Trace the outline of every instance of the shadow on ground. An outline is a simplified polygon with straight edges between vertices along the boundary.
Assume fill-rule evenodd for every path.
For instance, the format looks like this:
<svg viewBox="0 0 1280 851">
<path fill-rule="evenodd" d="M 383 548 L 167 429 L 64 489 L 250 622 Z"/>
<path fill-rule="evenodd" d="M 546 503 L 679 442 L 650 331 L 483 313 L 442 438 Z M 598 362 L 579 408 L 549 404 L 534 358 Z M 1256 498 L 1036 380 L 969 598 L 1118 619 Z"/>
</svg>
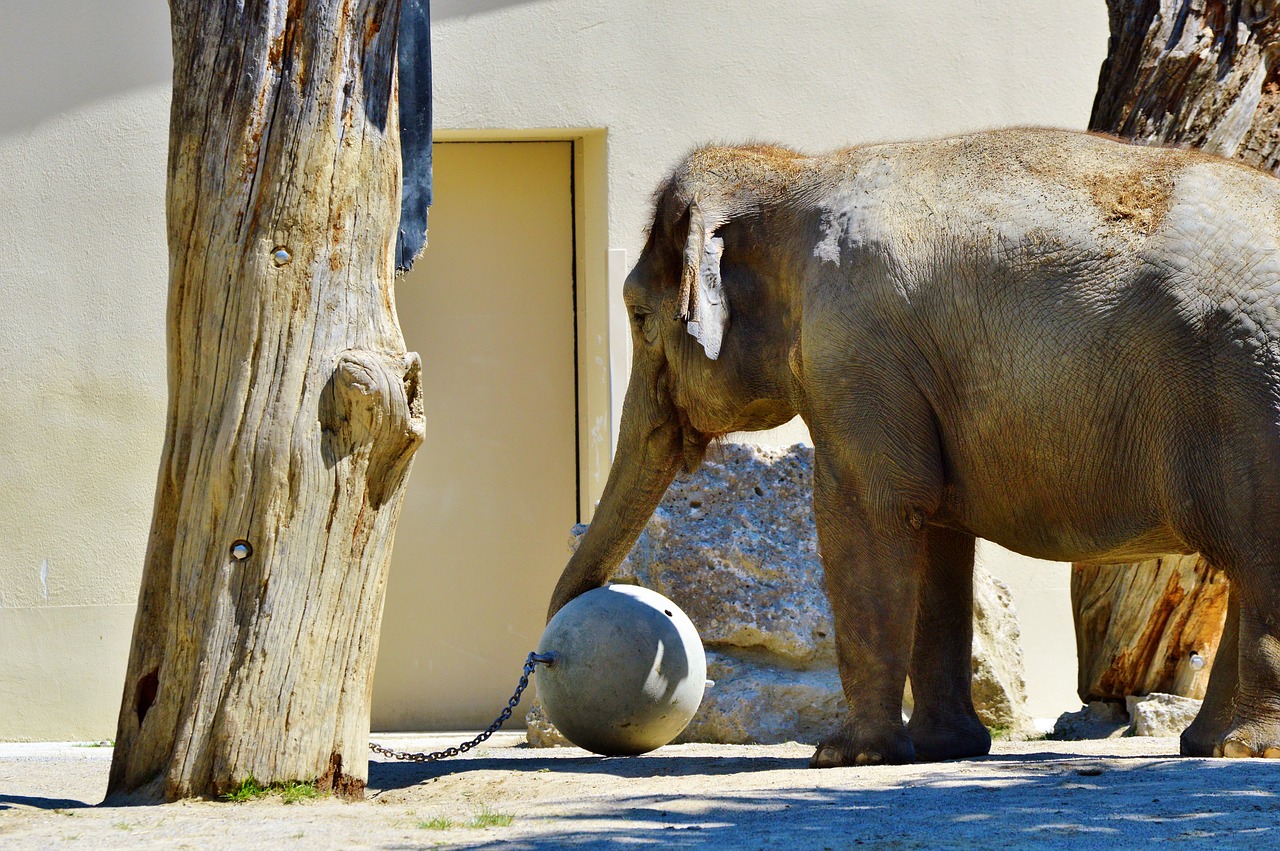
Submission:
<svg viewBox="0 0 1280 851">
<path fill-rule="evenodd" d="M 550 772 L 559 775 L 592 775 L 617 778 L 662 776 L 681 777 L 728 775 L 803 768 L 805 763 L 801 760 L 770 756 L 752 757 L 718 757 L 713 759 L 697 757 L 667 757 L 647 755 L 643 758 L 590 756 L 576 757 L 527 757 L 517 760 L 506 758 L 457 758 L 422 764 L 374 762 L 369 763 L 369 787 L 381 791 L 407 788 L 440 777 L 485 770 L 509 771 L 518 774 Z"/>
<path fill-rule="evenodd" d="M 1124 847 L 1158 841 L 1180 841 L 1219 847 L 1280 847 L 1280 766 L 1268 761 L 1125 758 L 1066 758 L 1060 753 L 1025 753 L 956 763 L 944 774 L 916 766 L 911 774 L 888 783 L 866 768 L 796 772 L 800 761 L 773 757 L 751 758 L 648 757 L 641 759 L 578 758 L 468 759 L 428 765 L 371 765 L 371 786 L 392 790 L 470 772 L 499 772 L 507 777 L 532 772 L 552 778 L 672 778 L 670 792 L 547 802 L 536 834 L 522 837 L 519 830 L 499 838 L 448 836 L 454 847 L 554 848 L 617 843 L 668 847 L 801 848 L 841 848 L 865 844 L 893 847 Z M 681 794 L 682 777 L 739 775 L 719 791 Z M 744 789 L 742 773 L 753 775 Z"/>
<path fill-rule="evenodd" d="M 60 810 L 84 808 L 94 806 L 91 804 L 83 801 L 72 799 L 0 794 L 0 811 L 18 806 L 29 807 L 47 810 Z"/>
</svg>

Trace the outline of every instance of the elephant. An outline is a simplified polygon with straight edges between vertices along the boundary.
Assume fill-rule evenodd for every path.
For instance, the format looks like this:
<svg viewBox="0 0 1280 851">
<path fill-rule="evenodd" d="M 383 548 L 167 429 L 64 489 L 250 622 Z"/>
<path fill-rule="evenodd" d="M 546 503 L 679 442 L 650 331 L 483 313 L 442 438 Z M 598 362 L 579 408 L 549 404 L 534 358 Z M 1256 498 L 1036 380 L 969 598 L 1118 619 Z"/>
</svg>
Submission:
<svg viewBox="0 0 1280 851">
<path fill-rule="evenodd" d="M 857 146 L 818 156 L 772 145 L 706 146 L 688 155 L 658 188 L 647 243 L 623 286 L 634 350 L 615 460 L 591 525 L 554 588 L 549 612 L 610 579 L 679 469 L 696 470 L 711 442 L 732 432 L 772 428 L 800 415 L 814 443 L 814 512 L 847 713 L 816 747 L 814 767 L 941 760 L 985 755 L 992 744 L 971 700 L 972 573 L 977 536 L 1036 558 L 1102 564 L 1199 551 L 1231 580 L 1227 623 L 1202 710 L 1180 739 L 1186 756 L 1280 757 L 1280 181 L 1261 171 L 1202 152 L 1130 145 L 1098 134 L 1016 127 L 937 140 Z M 899 705 L 909 675 L 916 709 L 904 725 Z"/>
</svg>

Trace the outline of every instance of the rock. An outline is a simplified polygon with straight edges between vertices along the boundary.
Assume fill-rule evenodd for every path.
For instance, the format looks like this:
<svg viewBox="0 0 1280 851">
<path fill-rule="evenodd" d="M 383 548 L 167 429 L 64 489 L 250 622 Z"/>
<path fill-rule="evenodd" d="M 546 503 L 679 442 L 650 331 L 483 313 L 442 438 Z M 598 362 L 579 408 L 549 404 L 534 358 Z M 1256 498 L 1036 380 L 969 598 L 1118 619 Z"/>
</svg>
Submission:
<svg viewBox="0 0 1280 851">
<path fill-rule="evenodd" d="M 714 684 L 705 693 L 701 707 L 677 742 L 755 743 L 774 744 L 792 741 L 815 743 L 831 731 L 834 722 L 847 711 L 835 665 L 806 670 L 781 667 L 768 657 L 746 658 L 712 650 L 707 653 L 708 677 Z"/>
<path fill-rule="evenodd" d="M 527 731 L 526 735 L 528 744 L 533 747 L 573 747 L 572 743 L 559 732 L 547 717 L 540 701 L 536 701 L 525 717 Z"/>
<path fill-rule="evenodd" d="M 1074 740 L 1108 738 L 1130 735 L 1137 736 L 1178 736 L 1191 722 L 1199 711 L 1202 701 L 1169 694 L 1153 693 L 1148 695 L 1126 697 L 1124 704 L 1114 701 L 1093 701 L 1077 712 L 1065 713 L 1058 718 L 1050 738 L 1060 740 Z"/>
<path fill-rule="evenodd" d="M 669 597 L 687 613 L 697 627 L 708 653 L 708 677 L 714 681 L 693 721 L 677 741 L 741 743 L 815 742 L 831 730 L 845 709 L 836 666 L 832 614 L 825 596 L 811 501 L 812 448 L 800 446 L 780 449 L 725 443 L 713 449 L 697 474 L 675 481 L 613 580 L 644 585 Z M 975 569 L 974 702 L 983 723 L 1014 736 L 1031 733 L 1034 725 L 1026 709 L 1018 626 L 1008 589 L 979 567 Z M 573 528 L 572 547 L 587 527 Z M 531 743 L 546 734 L 531 729 Z"/>
<path fill-rule="evenodd" d="M 1026 688 L 1024 679 L 1019 627 L 1010 591 L 1006 585 L 979 566 L 974 571 L 974 611 L 972 695 L 976 712 L 986 726 L 1003 731 L 1006 736 L 1014 737 L 1032 732 L 1035 723 L 1026 708 Z"/>
<path fill-rule="evenodd" d="M 1063 713 L 1057 720 L 1049 737 L 1056 740 L 1069 741 L 1122 737 L 1128 733 L 1130 726 L 1130 720 L 1123 704 L 1111 701 L 1094 701 L 1075 712 Z"/>
<path fill-rule="evenodd" d="M 670 487 L 648 525 L 615 575 L 615 581 L 636 583 L 654 589 L 675 601 L 694 621 L 706 646 L 760 650 L 794 666 L 835 665 L 833 618 L 825 596 L 811 503 L 812 450 L 804 447 L 774 449 L 727 443 L 712 449 L 707 460 L 693 476 L 678 478 Z"/>
<path fill-rule="evenodd" d="M 1200 700 L 1162 693 L 1153 693 L 1145 696 L 1128 696 L 1126 702 L 1129 716 L 1132 720 L 1131 733 L 1138 736 L 1178 736 L 1188 727 L 1199 711 L 1202 703 Z"/>
</svg>

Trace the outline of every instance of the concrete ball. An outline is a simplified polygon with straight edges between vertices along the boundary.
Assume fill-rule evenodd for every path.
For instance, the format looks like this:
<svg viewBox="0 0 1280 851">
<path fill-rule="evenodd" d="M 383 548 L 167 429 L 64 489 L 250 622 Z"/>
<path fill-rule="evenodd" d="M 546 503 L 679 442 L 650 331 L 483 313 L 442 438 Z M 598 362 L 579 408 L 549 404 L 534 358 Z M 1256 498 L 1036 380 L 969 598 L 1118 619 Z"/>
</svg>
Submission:
<svg viewBox="0 0 1280 851">
<path fill-rule="evenodd" d="M 609 756 L 641 754 L 671 742 L 688 724 L 700 705 L 706 681 L 706 657 L 696 629 L 684 612 L 661 594 L 639 586 L 609 585 L 584 593 L 563 607 L 548 624 L 539 642 L 539 654 L 554 653 L 554 664 L 537 669 L 537 687 L 547 716 L 566 738 L 584 749 Z"/>
</svg>

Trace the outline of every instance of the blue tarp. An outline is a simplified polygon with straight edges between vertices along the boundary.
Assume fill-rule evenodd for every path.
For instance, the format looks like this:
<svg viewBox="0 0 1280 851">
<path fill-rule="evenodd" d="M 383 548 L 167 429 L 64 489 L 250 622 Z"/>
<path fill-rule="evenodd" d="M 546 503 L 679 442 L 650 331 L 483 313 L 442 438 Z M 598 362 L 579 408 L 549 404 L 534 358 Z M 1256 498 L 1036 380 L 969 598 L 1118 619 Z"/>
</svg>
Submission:
<svg viewBox="0 0 1280 851">
<path fill-rule="evenodd" d="M 402 0 L 398 38 L 399 110 L 402 162 L 402 200 L 396 250 L 397 271 L 408 270 L 426 245 L 428 210 L 432 200 L 432 123 L 430 27 L 429 0 Z"/>
</svg>

